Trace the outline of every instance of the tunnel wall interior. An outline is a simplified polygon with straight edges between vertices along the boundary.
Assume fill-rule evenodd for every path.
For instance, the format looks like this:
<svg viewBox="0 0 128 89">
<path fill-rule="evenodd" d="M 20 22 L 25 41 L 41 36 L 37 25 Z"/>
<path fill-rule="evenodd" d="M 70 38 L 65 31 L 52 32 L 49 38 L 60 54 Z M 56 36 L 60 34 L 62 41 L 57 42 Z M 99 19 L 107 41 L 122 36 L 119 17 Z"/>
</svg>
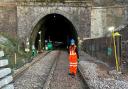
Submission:
<svg viewBox="0 0 128 89">
<path fill-rule="evenodd" d="M 31 35 L 31 40 L 34 42 L 31 42 L 35 45 L 36 49 L 38 49 L 40 44 L 39 43 L 40 38 L 41 40 L 41 46 L 44 47 L 45 45 L 45 41 L 48 40 L 46 41 L 50 41 L 52 42 L 54 47 L 57 48 L 65 48 L 70 45 L 70 40 L 73 39 L 74 39 L 77 46 L 78 42 L 78 39 L 77 41 L 78 36 L 75 28 L 71 22 L 65 17 L 59 14 L 53 13 L 54 14 L 49 14 L 44 17 L 38 22 L 33 31 Z M 41 32 L 41 34 L 38 33 Z"/>
</svg>

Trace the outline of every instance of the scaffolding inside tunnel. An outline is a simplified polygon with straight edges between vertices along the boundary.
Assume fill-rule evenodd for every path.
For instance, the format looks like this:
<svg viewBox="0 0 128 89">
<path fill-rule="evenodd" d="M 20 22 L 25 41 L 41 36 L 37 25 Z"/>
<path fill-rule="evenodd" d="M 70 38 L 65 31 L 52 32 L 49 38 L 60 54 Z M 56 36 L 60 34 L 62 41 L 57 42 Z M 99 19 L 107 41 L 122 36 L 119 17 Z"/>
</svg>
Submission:
<svg viewBox="0 0 128 89">
<path fill-rule="evenodd" d="M 52 42 L 53 46 L 55 49 L 59 48 L 63 48 L 65 49 L 68 45 L 69 47 L 70 42 L 70 38 L 71 39 L 73 38 L 75 41 L 77 46 L 78 44 L 78 39 L 77 41 L 78 36 L 75 28 L 71 22 L 65 17 L 59 14 L 53 13 L 54 14 L 49 14 L 44 17 L 38 22 L 34 28 L 30 38 L 32 45 L 35 45 L 35 48 L 38 49 L 43 49 L 45 46 L 45 41 L 50 42 Z"/>
</svg>

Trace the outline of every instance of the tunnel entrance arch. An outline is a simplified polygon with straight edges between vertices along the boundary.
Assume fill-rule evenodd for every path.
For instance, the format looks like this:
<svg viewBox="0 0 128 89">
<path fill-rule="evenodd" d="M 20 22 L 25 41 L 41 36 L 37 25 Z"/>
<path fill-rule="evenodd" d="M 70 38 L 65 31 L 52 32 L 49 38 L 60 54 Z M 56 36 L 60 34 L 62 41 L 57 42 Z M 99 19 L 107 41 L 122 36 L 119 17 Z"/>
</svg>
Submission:
<svg viewBox="0 0 128 89">
<path fill-rule="evenodd" d="M 34 44 L 37 50 L 38 49 L 40 44 L 42 49 L 45 45 L 45 41 L 47 40 L 48 41 L 52 41 L 55 47 L 61 47 L 66 48 L 69 44 L 69 43 L 72 38 L 75 39 L 76 44 L 78 44 L 78 35 L 76 29 L 70 20 L 69 20 L 64 16 L 60 14 L 55 13 L 49 14 L 40 19 L 38 23 L 37 23 L 32 31 L 30 38 L 30 40 L 33 46 Z M 58 46 L 57 46 L 58 44 L 62 44 Z M 41 44 L 40 42 L 41 39 Z"/>
</svg>

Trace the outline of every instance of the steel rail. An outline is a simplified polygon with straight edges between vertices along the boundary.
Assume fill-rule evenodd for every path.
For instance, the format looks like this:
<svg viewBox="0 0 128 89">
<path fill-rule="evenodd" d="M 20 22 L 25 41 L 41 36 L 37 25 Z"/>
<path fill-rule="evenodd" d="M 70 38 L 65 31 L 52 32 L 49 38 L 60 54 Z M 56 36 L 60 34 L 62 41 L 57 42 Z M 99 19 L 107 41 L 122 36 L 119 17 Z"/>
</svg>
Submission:
<svg viewBox="0 0 128 89">
<path fill-rule="evenodd" d="M 50 53 L 48 52 L 44 53 L 43 53 L 38 56 L 35 58 L 32 59 L 34 60 L 30 63 L 28 63 L 24 66 L 19 69 L 19 71 L 13 74 L 13 80 L 14 82 L 17 78 L 18 80 L 18 76 L 19 78 L 23 73 L 24 75 L 24 72 L 28 70 L 31 66 L 40 60 L 41 60 L 41 57 L 43 57 L 47 55 L 48 54 Z"/>
</svg>

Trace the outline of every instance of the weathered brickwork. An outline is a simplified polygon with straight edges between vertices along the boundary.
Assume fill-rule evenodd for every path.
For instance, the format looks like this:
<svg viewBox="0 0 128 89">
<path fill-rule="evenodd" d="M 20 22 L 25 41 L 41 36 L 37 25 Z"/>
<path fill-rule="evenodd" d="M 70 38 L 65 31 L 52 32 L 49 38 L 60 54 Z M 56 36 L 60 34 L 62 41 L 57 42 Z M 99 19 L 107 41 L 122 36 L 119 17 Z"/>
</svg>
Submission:
<svg viewBox="0 0 128 89">
<path fill-rule="evenodd" d="M 80 38 L 89 37 L 90 37 L 90 21 L 91 23 L 90 14 L 90 10 L 89 8 L 81 7 L 60 7 L 62 6 L 56 7 L 42 7 L 38 6 L 34 7 L 30 6 L 18 6 L 17 9 L 18 25 L 18 33 L 19 37 L 24 39 L 24 36 L 26 39 L 26 36 L 29 37 L 33 29 L 40 20 L 45 16 L 49 14 L 51 14 L 56 13 L 61 15 L 67 18 L 74 26 L 77 32 L 80 37 Z"/>
<path fill-rule="evenodd" d="M 16 35 L 16 34 L 22 39 L 26 40 L 26 37 L 30 37 L 31 34 L 34 28 L 40 20 L 44 17 L 49 14 L 56 13 L 61 15 L 67 18 L 74 26 L 78 34 L 78 35 L 81 39 L 85 38 L 94 37 L 98 37 L 107 36 L 105 35 L 109 34 L 108 29 L 108 27 L 113 26 L 117 27 L 123 24 L 127 24 L 128 20 L 128 8 L 123 6 L 124 5 L 120 6 L 105 7 L 103 3 L 106 3 L 111 6 L 112 5 L 108 3 L 113 3 L 114 5 L 123 2 L 120 0 L 114 0 L 116 1 L 111 0 L 103 2 L 103 0 L 94 0 L 94 3 L 92 4 L 96 4 L 96 6 L 103 6 L 101 7 L 95 7 L 95 5 L 92 8 L 85 5 L 86 6 L 83 6 L 84 4 L 74 6 L 73 3 L 69 5 L 70 4 L 64 3 L 55 3 L 55 5 L 51 4 L 50 6 L 50 3 L 45 5 L 35 5 L 38 4 L 33 2 L 29 3 L 26 3 L 24 6 L 22 2 L 21 1 L 22 5 L 17 4 L 17 7 L 15 1 L 16 0 L 1 0 L 0 3 L 0 32 L 3 32 L 8 33 L 12 35 Z M 5 5 L 2 4 L 4 3 Z M 12 3 L 13 1 L 13 5 Z"/>
<path fill-rule="evenodd" d="M 3 3 L 4 2 L 8 3 L 13 2 L 15 2 L 15 0 L 0 0 L 0 4 L 2 2 Z"/>
<path fill-rule="evenodd" d="M 120 5 L 124 5 L 128 4 L 128 0 L 93 0 L 93 4 L 96 6 L 104 6 L 102 7 L 107 6 Z"/>
<path fill-rule="evenodd" d="M 120 26 L 121 25 L 125 24 L 127 22 L 126 18 L 127 18 L 125 14 L 127 11 L 123 9 L 125 8 L 123 7 L 113 7 L 109 8 L 103 7 L 94 7 L 91 12 L 91 19 L 92 17 L 91 22 L 91 36 L 92 38 L 99 37 L 107 36 L 107 35 L 111 33 L 108 31 L 108 29 L 109 27 L 114 26 L 116 28 Z"/>
<path fill-rule="evenodd" d="M 106 19 L 101 17 L 105 17 L 105 9 L 92 9 L 91 14 L 91 18 L 92 16 L 91 21 L 91 36 L 92 38 L 96 37 L 100 37 L 103 36 L 103 30 L 105 23 L 102 22 L 105 21 L 105 20 Z"/>
<path fill-rule="evenodd" d="M 4 5 L 1 5 L 0 3 L 0 32 L 4 32 L 10 35 L 15 36 L 16 36 L 16 16 L 17 18 L 16 11 L 16 6 L 11 6 L 13 5 L 9 6 L 11 5 L 8 6 L 8 4 Z"/>
</svg>

